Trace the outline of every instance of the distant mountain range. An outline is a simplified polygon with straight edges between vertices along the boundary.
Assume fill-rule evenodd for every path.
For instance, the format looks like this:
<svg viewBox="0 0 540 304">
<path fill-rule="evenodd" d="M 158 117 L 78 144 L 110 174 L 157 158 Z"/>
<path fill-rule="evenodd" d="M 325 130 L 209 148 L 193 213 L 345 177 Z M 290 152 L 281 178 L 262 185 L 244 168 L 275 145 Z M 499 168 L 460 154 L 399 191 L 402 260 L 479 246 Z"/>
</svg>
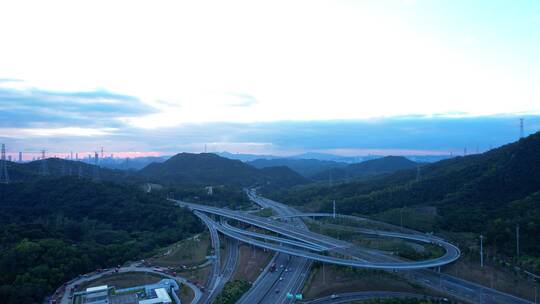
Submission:
<svg viewBox="0 0 540 304">
<path fill-rule="evenodd" d="M 226 152 L 216 152 L 217 155 L 228 158 L 240 160 L 246 162 L 250 162 L 261 159 L 268 160 L 314 160 L 329 161 L 341 163 L 356 163 L 384 157 L 384 155 L 353 156 L 343 156 L 331 154 L 314 152 L 308 152 L 301 154 L 285 157 L 281 156 L 248 154 L 238 154 Z M 440 155 L 407 155 L 406 158 L 418 162 L 434 162 L 453 157 L 452 155 L 442 154 Z"/>
<path fill-rule="evenodd" d="M 286 166 L 308 178 L 315 181 L 335 181 L 360 178 L 371 177 L 376 175 L 387 174 L 400 170 L 414 168 L 419 164 L 401 156 L 389 156 L 368 160 L 358 163 L 349 164 L 342 162 L 338 162 L 325 160 L 309 159 L 258 159 L 246 163 L 258 168 L 267 168 L 275 166 Z"/>
<path fill-rule="evenodd" d="M 386 157 L 370 160 L 359 163 L 352 164 L 340 167 L 336 167 L 326 170 L 320 172 L 311 176 L 312 179 L 317 180 L 337 180 L 352 179 L 392 173 L 401 170 L 413 168 L 416 168 L 419 164 L 404 157 L 400 156 L 386 156 Z"/>
<path fill-rule="evenodd" d="M 257 168 L 263 168 L 281 166 L 285 166 L 297 172 L 306 177 L 310 177 L 323 171 L 335 168 L 339 168 L 344 167 L 348 165 L 347 163 L 314 159 L 302 159 L 281 158 L 277 158 L 273 159 L 257 159 L 246 163 L 253 166 Z"/>
</svg>

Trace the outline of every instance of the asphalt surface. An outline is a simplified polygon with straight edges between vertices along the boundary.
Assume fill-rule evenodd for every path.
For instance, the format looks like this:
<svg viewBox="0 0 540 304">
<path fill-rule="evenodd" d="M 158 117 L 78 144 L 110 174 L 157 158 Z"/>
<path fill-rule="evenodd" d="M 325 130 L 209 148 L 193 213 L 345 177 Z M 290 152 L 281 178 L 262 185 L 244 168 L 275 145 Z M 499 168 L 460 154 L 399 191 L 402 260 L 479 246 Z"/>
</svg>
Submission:
<svg viewBox="0 0 540 304">
<path fill-rule="evenodd" d="M 286 297 L 287 293 L 294 294 L 300 293 L 309 274 L 312 261 L 305 258 L 286 255 L 287 263 L 282 268 L 280 263 L 280 279 L 271 287 L 275 290 L 266 295 L 262 303 L 293 303 L 295 299 L 289 299 Z M 253 190 L 247 192 L 249 198 L 254 202 L 262 207 L 270 208 L 276 213 L 284 216 L 298 213 L 298 211 L 286 205 L 257 196 Z M 302 230 L 308 231 L 307 227 L 301 219 L 291 219 L 290 224 Z"/>
<path fill-rule="evenodd" d="M 220 277 L 221 270 L 220 261 L 221 263 L 220 251 L 220 241 L 219 236 L 216 229 L 213 221 L 206 215 L 200 212 L 195 211 L 194 214 L 202 220 L 208 228 L 210 233 L 211 242 L 214 253 L 211 272 L 208 280 L 206 288 L 207 292 L 204 293 L 202 297 L 198 303 L 209 304 L 217 295 L 221 291 L 217 288 L 223 284 L 220 284 L 221 276 Z"/>
<path fill-rule="evenodd" d="M 204 293 L 198 302 L 193 302 L 195 303 L 210 304 L 218 296 L 227 282 L 231 279 L 236 267 L 239 255 L 238 250 L 238 241 L 234 239 L 227 239 L 228 245 L 225 263 L 221 266 L 221 256 L 220 239 L 216 227 L 217 223 L 212 220 L 206 215 L 200 212 L 195 211 L 194 213 L 206 224 L 210 232 L 211 240 L 214 253 L 214 258 L 212 268 L 207 286 L 207 292 Z"/>
<path fill-rule="evenodd" d="M 418 261 L 396 261 L 388 262 L 366 261 L 353 256 L 350 259 L 346 258 L 323 255 L 300 249 L 259 240 L 244 235 L 234 231 L 222 225 L 215 224 L 216 229 L 228 236 L 256 246 L 303 258 L 334 264 L 361 268 L 382 269 L 417 269 L 443 266 L 458 259 L 460 255 L 459 249 L 455 246 L 439 238 L 435 238 L 429 235 L 411 235 L 384 231 L 370 230 L 365 229 L 364 233 L 376 234 L 382 236 L 401 238 L 405 238 L 422 242 L 437 244 L 445 249 L 445 254 L 440 257 L 428 260 Z M 303 242 L 312 246 L 326 246 L 331 251 L 345 255 L 349 255 L 355 251 L 349 249 L 354 246 L 347 242 L 339 240 L 317 233 L 311 232 L 301 224 L 296 224 L 285 223 L 235 211 L 178 201 L 175 202 L 178 204 L 196 210 L 207 212 L 233 219 L 257 226 Z M 282 207 L 275 210 L 283 210 Z"/>
<path fill-rule="evenodd" d="M 441 274 L 436 271 L 428 269 L 418 269 L 414 270 L 402 271 L 397 273 L 421 285 L 440 291 L 460 300 L 472 303 L 532 303 L 532 302 L 489 288 L 454 277 L 450 275 Z M 374 261 L 385 264 L 404 264 L 402 260 L 394 256 L 383 254 L 374 250 L 361 250 L 349 248 L 338 243 L 334 249 L 339 249 L 361 254 L 365 260 Z M 408 233 L 383 232 L 371 230 L 362 232 L 381 235 L 386 234 L 390 237 L 407 237 L 405 238 L 421 241 L 428 241 L 440 245 L 443 240 L 435 236 L 427 235 L 407 229 L 402 229 Z M 295 239 L 310 242 L 320 245 L 328 245 L 328 238 L 321 238 L 320 242 L 314 241 L 314 236 L 310 235 L 303 240 L 300 232 L 288 227 L 284 230 L 292 231 L 298 238 Z M 268 222 L 272 229 L 279 230 L 268 219 L 253 221 L 251 218 L 247 220 L 256 224 L 254 225 L 264 228 Z M 292 212 L 286 215 L 280 214 L 280 216 L 296 217 L 301 212 Z M 261 199 L 261 204 L 264 208 L 270 206 L 265 199 Z M 290 260 L 278 260 L 278 263 L 284 262 L 286 263 Z M 258 301 L 249 302 L 241 302 L 244 303 L 263 303 Z M 261 276 L 265 277 L 269 275 L 264 273 Z M 276 288 L 280 294 L 282 289 Z M 280 206 L 276 209 L 284 208 Z M 269 281 L 276 278 L 270 278 Z M 222 215 L 226 217 L 228 214 Z M 275 283 L 270 289 L 274 287 Z"/>
</svg>

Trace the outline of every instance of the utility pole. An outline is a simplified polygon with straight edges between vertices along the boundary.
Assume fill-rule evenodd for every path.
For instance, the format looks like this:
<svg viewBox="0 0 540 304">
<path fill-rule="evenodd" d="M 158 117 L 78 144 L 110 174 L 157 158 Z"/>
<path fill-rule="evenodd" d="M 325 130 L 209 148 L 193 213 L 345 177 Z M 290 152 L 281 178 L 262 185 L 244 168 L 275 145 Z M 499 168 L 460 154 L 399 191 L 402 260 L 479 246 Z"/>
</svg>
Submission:
<svg viewBox="0 0 540 304">
<path fill-rule="evenodd" d="M 483 236 L 481 233 L 480 238 L 480 263 L 482 269 L 484 267 L 483 256 Z"/>
<path fill-rule="evenodd" d="M 334 199 L 333 201 L 333 217 L 335 220 L 336 216 L 336 204 Z"/>
<path fill-rule="evenodd" d="M 6 155 L 5 144 L 2 144 L 1 149 L 1 159 L 0 178 L 0 183 L 9 184 L 9 180 L 10 181 L 7 169 Z"/>
<path fill-rule="evenodd" d="M 325 264 L 323 261 L 322 265 L 323 279 L 323 285 L 327 284 L 326 283 L 325 272 Z"/>
<path fill-rule="evenodd" d="M 519 236 L 519 224 L 517 224 L 516 227 L 516 249 L 517 257 L 521 256 L 520 255 L 520 251 Z"/>
<path fill-rule="evenodd" d="M 404 208 L 403 206 L 400 210 L 400 230 L 403 231 L 403 208 Z"/>
</svg>

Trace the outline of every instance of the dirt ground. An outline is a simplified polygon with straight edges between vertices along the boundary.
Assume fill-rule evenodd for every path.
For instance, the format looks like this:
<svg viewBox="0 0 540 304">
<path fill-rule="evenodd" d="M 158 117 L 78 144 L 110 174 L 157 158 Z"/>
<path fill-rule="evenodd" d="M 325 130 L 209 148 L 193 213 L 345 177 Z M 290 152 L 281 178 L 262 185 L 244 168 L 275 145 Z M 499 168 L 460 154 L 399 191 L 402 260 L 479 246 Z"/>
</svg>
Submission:
<svg viewBox="0 0 540 304">
<path fill-rule="evenodd" d="M 176 294 L 180 297 L 182 303 L 191 303 L 191 302 L 194 297 L 194 292 L 188 286 L 184 285 L 182 285 L 180 292 Z"/>
<path fill-rule="evenodd" d="M 212 265 L 210 264 L 205 267 L 194 270 L 190 270 L 179 272 L 178 275 L 186 278 L 194 282 L 199 282 L 204 285 L 208 278 L 211 270 Z"/>
<path fill-rule="evenodd" d="M 423 288 L 409 283 L 403 279 L 388 272 L 367 270 L 354 272 L 347 271 L 344 267 L 325 265 L 323 270 L 322 266 L 313 267 L 309 277 L 303 290 L 304 298 L 311 299 L 326 296 L 337 293 L 360 291 L 396 291 L 420 293 L 425 294 L 430 294 Z"/>
<path fill-rule="evenodd" d="M 237 269 L 233 277 L 233 280 L 245 280 L 250 282 L 254 282 L 262 271 L 270 261 L 273 255 L 273 253 L 269 251 L 265 252 L 261 249 L 256 248 L 253 250 L 251 246 L 245 245 L 241 245 L 239 249 L 239 260 L 237 265 Z"/>
<path fill-rule="evenodd" d="M 164 267 L 172 267 L 177 268 L 185 265 L 189 266 L 201 264 L 205 262 L 208 251 L 211 245 L 209 235 L 208 233 L 203 233 L 198 238 L 183 240 L 169 247 L 166 252 L 153 258 L 147 260 L 153 265 Z"/>
<path fill-rule="evenodd" d="M 103 277 L 89 282 L 85 284 L 81 284 L 77 289 L 77 291 L 84 290 L 89 287 L 93 287 L 103 285 L 108 285 L 113 286 L 119 289 L 124 288 L 155 283 L 159 282 L 163 278 L 156 274 L 143 273 L 135 272 L 129 272 L 127 273 L 122 273 L 107 275 Z"/>
</svg>

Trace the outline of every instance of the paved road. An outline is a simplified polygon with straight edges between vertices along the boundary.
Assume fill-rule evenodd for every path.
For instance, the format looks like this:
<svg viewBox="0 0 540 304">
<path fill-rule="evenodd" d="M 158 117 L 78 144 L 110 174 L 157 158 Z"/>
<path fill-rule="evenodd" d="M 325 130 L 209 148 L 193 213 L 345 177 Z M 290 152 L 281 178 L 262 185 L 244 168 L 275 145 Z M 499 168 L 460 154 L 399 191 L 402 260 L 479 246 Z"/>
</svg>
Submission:
<svg viewBox="0 0 540 304">
<path fill-rule="evenodd" d="M 191 303 L 199 303 L 202 297 L 202 293 L 201 290 L 185 278 L 177 276 L 173 276 L 157 271 L 153 268 L 147 267 L 140 267 L 135 264 L 129 266 L 120 268 L 118 272 L 120 273 L 131 272 L 137 272 L 152 273 L 157 274 L 164 277 L 176 280 L 179 284 L 183 284 L 187 286 L 193 290 L 194 294 L 194 298 Z M 74 288 L 75 285 L 80 285 L 86 282 L 94 280 L 102 277 L 106 275 L 115 274 L 114 269 L 109 270 L 101 272 L 97 273 L 97 272 L 79 276 L 79 277 L 73 280 L 69 281 L 66 285 L 65 292 L 60 299 L 59 304 L 70 304 L 71 300 L 69 297 L 71 288 Z"/>
<path fill-rule="evenodd" d="M 201 299 L 198 303 L 209 304 L 219 293 L 218 286 L 223 286 L 219 284 L 221 279 L 220 275 L 221 271 L 220 261 L 221 263 L 220 250 L 220 241 L 219 236 L 216 229 L 213 221 L 206 215 L 200 212 L 195 211 L 194 214 L 202 220 L 209 229 L 212 246 L 214 253 L 214 257 L 211 272 L 208 279 L 206 289 L 208 290 L 203 295 Z"/>
<path fill-rule="evenodd" d="M 404 276 L 420 284 L 451 295 L 464 301 L 475 303 L 531 303 L 529 301 L 501 292 L 448 275 L 438 273 L 434 271 L 426 269 L 401 272 L 399 274 Z M 379 261 L 379 264 L 403 264 L 402 260 L 394 256 L 390 256 L 366 249 L 360 252 L 368 259 L 372 261 Z M 443 240 L 437 237 L 425 235 L 417 232 L 411 234 L 413 239 L 428 241 L 438 244 Z M 266 223 L 272 224 L 269 219 L 259 221 L 256 223 L 264 228 Z M 389 233 L 389 236 L 397 237 L 407 235 L 402 233 Z M 309 243 L 313 240 L 313 234 L 306 238 Z M 328 239 L 322 239 L 322 244 L 327 244 Z M 239 239 L 244 237 L 240 235 L 236 235 Z M 247 239 L 248 243 L 254 240 Z M 371 233 L 375 231 L 363 231 Z M 339 246 L 335 248 L 347 248 Z M 287 230 L 292 229 L 287 226 Z M 297 236 L 301 234 L 295 232 Z M 349 251 L 358 251 L 347 249 Z M 409 232 L 411 230 L 403 230 Z M 375 232 L 380 234 L 380 231 Z"/>
<path fill-rule="evenodd" d="M 271 292 L 267 294 L 262 302 L 270 304 L 277 303 L 291 303 L 295 300 L 285 298 L 287 293 L 293 294 L 300 293 L 308 276 L 312 261 L 305 258 L 286 255 L 287 263 L 283 264 L 279 264 L 279 274 L 280 278 L 274 284 L 271 288 Z M 264 208 L 271 208 L 276 213 L 284 216 L 299 213 L 295 209 L 283 204 L 257 196 L 254 190 L 251 190 L 247 192 L 249 198 L 254 202 Z M 301 219 L 293 219 L 289 222 L 294 226 L 302 230 L 307 230 L 307 227 Z M 282 265 L 284 265 L 282 269 L 280 266 Z"/>
<path fill-rule="evenodd" d="M 235 271 L 238 259 L 238 241 L 234 239 L 232 240 L 227 239 L 228 242 L 226 259 L 222 269 L 221 264 L 221 256 L 220 239 L 216 227 L 217 223 L 212 220 L 206 215 L 200 212 L 195 211 L 194 213 L 206 224 L 209 229 L 213 248 L 214 250 L 215 256 L 207 286 L 207 292 L 203 294 L 203 295 L 198 303 L 209 304 L 220 294 L 226 282 L 230 280 Z"/>
<path fill-rule="evenodd" d="M 475 303 L 533 303 L 528 301 L 503 292 L 461 279 L 447 274 L 443 274 L 433 270 L 427 269 L 423 269 L 398 273 L 421 285 L 431 288 L 460 299 L 464 301 Z M 387 260 L 400 261 L 398 257 L 382 254 L 375 250 L 369 250 L 365 252 L 367 258 L 374 258 L 377 260 Z M 324 224 L 334 228 L 363 233 L 371 233 L 372 231 L 354 227 L 348 227 L 332 224 Z M 401 227 L 385 223 L 377 222 L 379 224 L 383 224 L 389 228 L 397 229 L 405 231 L 409 234 L 421 237 L 426 235 L 422 233 L 411 229 L 402 229 Z M 363 218 L 356 218 L 353 216 L 345 216 L 351 219 L 360 220 L 366 220 L 376 222 L 372 220 Z M 441 239 L 435 236 L 430 235 L 434 239 Z M 391 233 L 390 236 L 393 234 L 401 234 L 399 233 Z M 328 214 L 320 216 L 328 216 Z"/>
<path fill-rule="evenodd" d="M 227 228 L 222 225 L 215 225 L 218 230 L 224 234 L 250 244 L 275 251 L 310 259 L 328 263 L 361 268 L 382 269 L 418 269 L 443 266 L 454 261 L 460 257 L 460 250 L 455 246 L 438 238 L 433 238 L 428 235 L 410 235 L 381 231 L 372 231 L 371 233 L 383 236 L 404 237 L 418 241 L 436 244 L 443 247 L 446 251 L 443 256 L 429 260 L 417 261 L 376 262 L 361 260 L 354 257 L 350 259 L 332 256 L 323 255 L 307 251 L 273 243 L 266 242 L 251 238 Z M 337 253 L 345 255 L 349 255 L 355 250 L 349 250 L 353 245 L 347 242 L 339 240 L 320 234 L 308 231 L 303 227 L 299 227 L 294 225 L 239 212 L 201 205 L 178 201 L 174 201 L 178 204 L 192 209 L 215 214 L 240 221 L 257 226 L 306 243 L 315 246 L 326 246 Z"/>
<path fill-rule="evenodd" d="M 417 294 L 411 293 L 398 292 L 378 291 L 369 291 L 365 292 L 355 292 L 338 294 L 303 302 L 306 304 L 338 304 L 349 303 L 353 301 L 367 300 L 372 299 L 390 298 L 413 299 L 433 299 L 432 297 L 428 297 L 424 295 Z"/>
</svg>

